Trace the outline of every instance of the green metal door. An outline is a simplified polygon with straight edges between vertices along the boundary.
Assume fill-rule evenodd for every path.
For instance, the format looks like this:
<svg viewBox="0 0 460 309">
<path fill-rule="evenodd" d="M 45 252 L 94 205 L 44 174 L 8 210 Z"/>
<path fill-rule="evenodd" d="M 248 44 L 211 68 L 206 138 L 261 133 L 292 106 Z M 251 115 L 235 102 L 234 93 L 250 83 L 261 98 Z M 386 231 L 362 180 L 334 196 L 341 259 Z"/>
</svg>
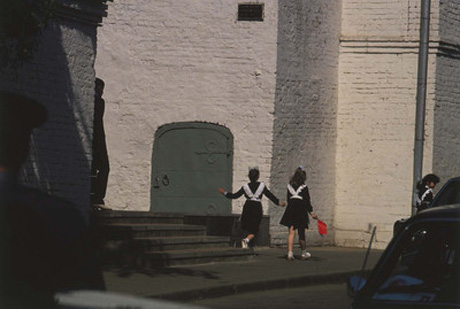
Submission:
<svg viewBox="0 0 460 309">
<path fill-rule="evenodd" d="M 231 201 L 222 197 L 216 189 L 220 186 L 231 189 L 232 179 L 233 145 L 233 138 L 231 132 L 223 126 L 208 123 L 194 122 L 168 124 L 159 128 L 156 133 L 154 142 L 152 160 L 151 207 L 151 211 L 196 214 L 231 214 Z"/>
</svg>

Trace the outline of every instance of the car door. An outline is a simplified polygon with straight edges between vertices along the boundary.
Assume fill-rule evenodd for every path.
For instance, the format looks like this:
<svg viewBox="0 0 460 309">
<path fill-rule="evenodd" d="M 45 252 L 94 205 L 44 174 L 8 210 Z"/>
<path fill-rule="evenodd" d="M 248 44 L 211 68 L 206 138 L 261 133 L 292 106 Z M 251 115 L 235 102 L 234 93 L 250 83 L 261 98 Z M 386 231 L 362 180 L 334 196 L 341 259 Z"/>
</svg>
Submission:
<svg viewBox="0 0 460 309">
<path fill-rule="evenodd" d="M 354 308 L 460 308 L 460 248 L 460 221 L 454 220 L 422 222 L 413 225 L 403 234 L 398 243 L 391 252 L 375 271 L 355 301 Z"/>
</svg>

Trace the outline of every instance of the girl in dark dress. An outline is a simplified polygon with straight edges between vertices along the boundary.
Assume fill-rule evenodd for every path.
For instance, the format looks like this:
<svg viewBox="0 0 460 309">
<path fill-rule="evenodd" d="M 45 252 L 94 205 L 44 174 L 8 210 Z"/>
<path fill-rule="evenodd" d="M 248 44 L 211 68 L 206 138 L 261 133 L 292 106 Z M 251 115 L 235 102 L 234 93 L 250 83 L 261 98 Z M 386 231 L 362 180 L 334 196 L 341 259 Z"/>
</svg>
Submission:
<svg viewBox="0 0 460 309">
<path fill-rule="evenodd" d="M 227 192 L 222 188 L 218 188 L 218 191 L 226 197 L 232 199 L 236 199 L 240 197 L 244 194 L 246 201 L 243 207 L 242 218 L 241 216 L 243 230 L 247 231 L 248 234 L 241 242 L 243 248 L 247 248 L 251 240 L 257 235 L 263 212 L 261 201 L 263 194 L 267 197 L 275 204 L 284 207 L 286 202 L 280 202 L 278 198 L 268 190 L 264 183 L 258 181 L 260 174 L 258 168 L 251 168 L 248 175 L 250 182 L 244 185 L 235 193 Z"/>
<path fill-rule="evenodd" d="M 293 243 L 296 229 L 298 231 L 299 239 L 299 243 L 302 251 L 301 254 L 301 259 L 307 259 L 312 255 L 306 251 L 305 229 L 308 229 L 309 221 L 309 213 L 313 219 L 317 219 L 317 215 L 312 212 L 313 210 L 310 199 L 308 188 L 305 184 L 306 176 L 305 168 L 299 166 L 292 177 L 288 185 L 287 198 L 288 205 L 280 222 L 280 224 L 284 225 L 289 228 L 288 245 L 288 251 L 287 260 L 294 260 L 293 249 Z"/>
</svg>

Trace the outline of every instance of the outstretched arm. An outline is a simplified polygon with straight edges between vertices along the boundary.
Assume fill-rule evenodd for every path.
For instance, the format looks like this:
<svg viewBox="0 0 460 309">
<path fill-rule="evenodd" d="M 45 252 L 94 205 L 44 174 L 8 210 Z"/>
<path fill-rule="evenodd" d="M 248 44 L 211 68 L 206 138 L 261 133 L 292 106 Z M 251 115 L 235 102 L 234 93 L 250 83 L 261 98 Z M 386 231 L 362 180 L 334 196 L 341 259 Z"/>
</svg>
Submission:
<svg viewBox="0 0 460 309">
<path fill-rule="evenodd" d="M 220 187 L 218 189 L 219 193 L 220 193 L 226 197 L 232 199 L 236 199 L 240 197 L 244 194 L 244 190 L 242 186 L 241 188 L 238 192 L 234 193 L 229 192 L 225 191 L 226 190 Z"/>
</svg>

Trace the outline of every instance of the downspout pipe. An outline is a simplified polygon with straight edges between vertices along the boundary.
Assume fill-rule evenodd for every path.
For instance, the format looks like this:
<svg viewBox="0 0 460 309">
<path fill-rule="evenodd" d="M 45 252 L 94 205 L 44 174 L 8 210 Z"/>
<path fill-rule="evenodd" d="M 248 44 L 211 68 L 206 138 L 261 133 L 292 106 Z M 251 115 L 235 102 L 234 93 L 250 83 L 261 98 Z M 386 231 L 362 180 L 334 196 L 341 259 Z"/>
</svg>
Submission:
<svg viewBox="0 0 460 309">
<path fill-rule="evenodd" d="M 416 214 L 416 207 L 417 191 L 416 186 L 422 177 L 423 155 L 424 133 L 425 114 L 426 104 L 427 80 L 428 59 L 429 41 L 430 13 L 430 0 L 421 0 L 420 27 L 420 40 L 418 62 L 418 68 L 416 102 L 415 136 L 414 153 L 413 184 L 412 211 L 412 215 Z"/>
</svg>

